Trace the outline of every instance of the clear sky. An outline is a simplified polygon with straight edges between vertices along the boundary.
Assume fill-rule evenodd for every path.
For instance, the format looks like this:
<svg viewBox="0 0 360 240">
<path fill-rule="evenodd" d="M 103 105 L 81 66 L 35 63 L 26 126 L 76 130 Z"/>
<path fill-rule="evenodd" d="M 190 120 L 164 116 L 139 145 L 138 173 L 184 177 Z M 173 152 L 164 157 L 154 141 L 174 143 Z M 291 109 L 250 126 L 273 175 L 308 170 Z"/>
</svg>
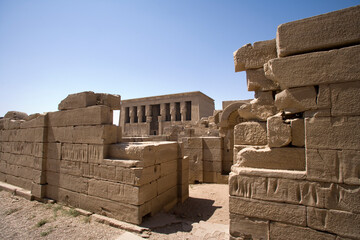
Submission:
<svg viewBox="0 0 360 240">
<path fill-rule="evenodd" d="M 89 91 L 119 94 L 125 99 L 193 91 L 201 91 L 214 99 L 216 104 L 216 109 L 221 109 L 221 101 L 253 98 L 253 92 L 247 92 L 245 73 L 234 73 L 233 52 L 245 44 L 275 38 L 277 26 L 282 23 L 300 19 L 360 4 L 358 0 L 301 0 L 296 1 L 216 0 L 93 0 L 40 0 L 0 0 L 0 116 L 11 110 L 23 111 L 29 114 L 39 112 L 56 111 L 58 103 L 69 94 L 84 91 Z"/>
</svg>

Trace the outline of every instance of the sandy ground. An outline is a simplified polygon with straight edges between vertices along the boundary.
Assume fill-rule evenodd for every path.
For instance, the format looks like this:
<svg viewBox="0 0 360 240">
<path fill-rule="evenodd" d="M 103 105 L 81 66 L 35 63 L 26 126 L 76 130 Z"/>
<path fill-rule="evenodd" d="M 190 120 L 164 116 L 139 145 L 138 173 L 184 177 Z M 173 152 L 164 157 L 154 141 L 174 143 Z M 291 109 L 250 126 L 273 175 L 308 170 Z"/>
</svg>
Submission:
<svg viewBox="0 0 360 240">
<path fill-rule="evenodd" d="M 29 201 L 4 191 L 0 191 L 0 239 L 114 239 L 131 239 L 131 235 L 135 239 L 140 237 L 139 235 L 129 234 L 122 230 L 92 221 L 91 218 L 79 215 L 79 216 L 72 210 L 57 204 L 45 204 L 34 201 Z M 228 228 L 229 219 L 228 198 L 228 185 L 222 184 L 196 184 L 189 187 L 190 197 L 182 204 L 178 204 L 173 210 L 168 213 L 160 213 L 153 217 L 145 219 L 141 226 L 147 227 L 151 229 L 150 235 L 142 235 L 142 237 L 150 239 L 170 239 L 174 240 L 179 239 L 212 239 L 216 240 L 229 239 Z"/>
</svg>

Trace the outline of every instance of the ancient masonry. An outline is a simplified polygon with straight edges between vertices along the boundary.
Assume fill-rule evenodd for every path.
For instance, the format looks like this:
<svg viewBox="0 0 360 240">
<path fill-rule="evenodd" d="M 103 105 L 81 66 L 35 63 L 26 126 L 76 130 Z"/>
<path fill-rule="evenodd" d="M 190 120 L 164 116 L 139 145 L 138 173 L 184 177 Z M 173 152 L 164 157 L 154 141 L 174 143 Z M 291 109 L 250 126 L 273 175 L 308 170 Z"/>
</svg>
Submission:
<svg viewBox="0 0 360 240">
<path fill-rule="evenodd" d="M 40 200 L 48 198 L 76 207 L 88 210 L 131 223 L 140 224 L 144 215 L 152 215 L 159 211 L 171 209 L 178 201 L 183 202 L 188 196 L 188 169 L 187 158 L 179 157 L 179 147 L 177 142 L 154 142 L 132 143 L 121 142 L 121 129 L 113 124 L 112 110 L 120 109 L 120 95 L 96 94 L 92 92 L 84 92 L 77 94 L 71 94 L 60 103 L 58 112 L 50 112 L 43 115 L 37 114 L 28 116 L 17 112 L 8 112 L 0 122 L 0 181 L 24 188 L 17 193 Z"/>
<path fill-rule="evenodd" d="M 229 182 L 230 239 L 330 239 L 335 240 L 360 239 L 360 34 L 360 5 L 350 8 L 280 25 L 275 39 L 246 45 L 234 52 L 235 72 L 246 71 L 248 91 L 255 91 L 255 99 L 248 101 L 223 102 L 223 111 L 213 111 L 213 116 L 199 119 L 202 115 L 197 116 L 195 100 L 161 98 L 148 103 L 140 100 L 124 102 L 120 123 L 125 125 L 123 138 L 121 128 L 113 125 L 112 110 L 120 110 L 120 96 L 87 92 L 70 95 L 59 104 L 59 111 L 32 115 L 16 112 L 8 112 L 0 121 L 0 187 L 6 188 L 7 184 L 15 185 L 16 194 L 39 200 L 49 198 L 70 205 L 139 225 L 144 216 L 171 209 L 176 203 L 185 201 L 188 196 L 188 182 Z M 154 141 L 153 134 L 160 134 L 158 141 Z M 206 97 L 209 107 L 213 102 Z M 131 138 L 137 135 L 146 137 Z"/>
<path fill-rule="evenodd" d="M 276 39 L 246 45 L 234 52 L 235 71 L 246 71 L 248 90 L 255 91 L 256 99 L 240 107 L 238 113 L 245 121 L 234 127 L 236 162 L 229 177 L 230 199 L 230 239 L 360 239 L 360 64 L 360 6 L 350 8 L 280 25 L 277 30 Z"/>
</svg>

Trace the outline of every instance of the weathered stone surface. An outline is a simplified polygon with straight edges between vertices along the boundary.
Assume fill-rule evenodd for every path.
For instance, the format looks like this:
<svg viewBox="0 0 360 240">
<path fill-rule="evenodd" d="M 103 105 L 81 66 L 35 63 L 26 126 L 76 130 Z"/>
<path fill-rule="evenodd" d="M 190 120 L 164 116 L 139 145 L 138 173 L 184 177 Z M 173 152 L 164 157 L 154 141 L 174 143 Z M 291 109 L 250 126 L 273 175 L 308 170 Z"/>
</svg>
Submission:
<svg viewBox="0 0 360 240">
<path fill-rule="evenodd" d="M 238 163 L 240 167 L 260 168 L 273 169 L 296 170 L 305 170 L 305 152 L 303 148 L 267 148 L 263 149 L 245 148 L 238 153 L 237 158 Z"/>
<path fill-rule="evenodd" d="M 66 110 L 80 108 L 84 108 L 90 106 L 96 105 L 96 95 L 93 91 L 88 91 L 86 92 L 77 93 L 73 94 L 69 94 L 66 98 L 62 100 L 58 106 L 59 111 L 60 110 Z"/>
<path fill-rule="evenodd" d="M 239 124 L 235 125 L 234 130 L 234 144 L 237 145 L 266 145 L 267 143 L 266 123 L 264 122 L 244 122 Z"/>
<path fill-rule="evenodd" d="M 283 119 L 281 113 L 276 115 L 268 118 L 267 121 L 267 140 L 269 147 L 281 147 L 289 145 L 292 139 L 291 131 L 291 127 L 290 124 L 286 123 Z"/>
<path fill-rule="evenodd" d="M 204 150 L 205 149 L 222 149 L 223 147 L 223 139 L 220 137 L 202 137 L 203 143 Z"/>
<path fill-rule="evenodd" d="M 360 228 L 357 226 L 360 226 L 360 215 L 358 214 L 335 210 L 328 210 L 313 208 L 308 208 L 307 213 L 308 225 L 313 228 L 323 231 L 331 232 L 337 234 L 341 236 L 353 238 L 358 239 L 360 235 Z"/>
<path fill-rule="evenodd" d="M 67 174 L 61 174 L 52 172 L 51 174 L 47 174 L 46 177 L 47 183 L 51 185 L 60 187 L 69 190 L 76 192 L 83 193 L 87 194 L 88 190 L 88 179 L 80 177 Z"/>
<path fill-rule="evenodd" d="M 13 111 L 8 111 L 4 116 L 4 118 L 7 118 L 15 120 L 25 120 L 28 116 L 29 115 L 23 112 Z"/>
<path fill-rule="evenodd" d="M 176 174 L 177 170 L 177 159 L 176 159 L 174 160 L 173 160 L 161 163 L 160 165 L 161 177 L 171 174 Z"/>
<path fill-rule="evenodd" d="M 275 39 L 271 40 L 263 41 L 259 42 L 255 42 L 252 46 L 251 44 L 247 44 L 242 47 L 236 51 L 234 53 L 235 72 L 245 71 L 244 70 L 260 68 L 269 60 L 276 57 L 276 44 Z"/>
<path fill-rule="evenodd" d="M 255 95 L 254 96 L 258 104 L 268 105 L 272 105 L 274 104 L 274 100 L 273 91 L 255 91 Z"/>
<path fill-rule="evenodd" d="M 359 185 L 360 185 L 360 174 L 359 176 L 360 168 L 360 151 L 350 150 L 344 150 L 339 153 L 340 169 L 340 174 L 342 179 L 344 183 L 354 185 L 352 184 Z"/>
<path fill-rule="evenodd" d="M 280 89 L 277 83 L 267 78 L 266 78 L 263 67 L 258 69 L 252 69 L 246 70 L 247 87 L 248 91 L 271 91 Z"/>
<path fill-rule="evenodd" d="M 113 121 L 111 112 L 109 107 L 105 106 L 91 106 L 91 107 L 62 111 L 48 113 L 49 125 L 54 127 L 65 126 L 91 125 L 112 124 Z"/>
<path fill-rule="evenodd" d="M 293 56 L 285 58 L 279 58 L 273 59 L 264 65 L 264 68 L 266 77 L 280 84 L 282 90 L 283 89 L 305 86 L 309 86 L 329 83 L 333 83 L 357 81 L 360 79 L 360 69 L 356 66 L 355 62 L 360 62 L 360 45 L 349 47 L 328 51 L 311 53 Z"/>
<path fill-rule="evenodd" d="M 299 118 L 297 119 L 293 119 L 288 122 L 290 122 L 291 130 L 292 145 L 295 146 L 300 147 L 304 147 L 305 143 L 305 134 L 304 119 L 299 119 Z"/>
<path fill-rule="evenodd" d="M 270 220 L 283 222 L 302 226 L 306 226 L 306 210 L 304 206 L 299 206 L 290 204 L 278 203 L 257 200 L 238 197 L 230 196 L 229 209 L 231 213 L 242 215 L 249 217 L 260 218 L 266 220 Z"/>
<path fill-rule="evenodd" d="M 332 116 L 355 115 L 360 115 L 360 78 L 359 81 L 346 83 L 332 84 L 330 85 L 331 91 L 331 104 L 332 102 L 331 114 Z"/>
<path fill-rule="evenodd" d="M 311 149 L 307 148 L 306 153 L 306 159 L 307 179 L 312 180 L 318 181 L 333 182 L 339 182 L 339 161 L 336 150 L 327 150 Z"/>
<path fill-rule="evenodd" d="M 177 178 L 176 174 L 170 174 L 159 178 L 157 181 L 157 194 L 159 195 L 164 192 L 175 186 L 176 186 L 177 182 Z"/>
<path fill-rule="evenodd" d="M 252 101 L 250 102 L 252 103 L 246 103 L 241 106 L 238 110 L 238 113 L 240 117 L 248 120 L 255 120 L 266 121 L 267 118 L 275 114 L 276 112 L 276 107 L 272 105 L 267 105 L 259 104 L 256 99 Z"/>
<path fill-rule="evenodd" d="M 311 118 L 306 118 L 305 121 L 306 145 L 308 148 L 319 149 L 352 149 L 356 150 L 360 149 L 360 127 L 359 125 L 360 117 L 315 117 Z"/>
<path fill-rule="evenodd" d="M 277 50 L 279 57 L 281 57 L 308 52 L 341 47 L 360 43 L 360 35 L 358 27 L 360 24 L 360 6 L 356 6 L 312 17 L 279 25 L 277 32 Z"/>
<path fill-rule="evenodd" d="M 120 95 L 111 94 L 103 93 L 96 93 L 96 104 L 99 105 L 105 105 L 111 108 L 111 110 L 120 110 L 121 106 L 120 107 L 120 102 L 121 98 Z"/>
<path fill-rule="evenodd" d="M 201 149 L 203 145 L 203 143 L 202 138 L 198 138 L 194 137 L 192 138 L 183 138 L 182 141 L 184 145 L 184 148 L 192 148 Z"/>
<path fill-rule="evenodd" d="M 312 239 L 313 240 L 335 240 L 336 235 L 333 235 L 326 233 L 321 232 L 308 228 L 296 226 L 284 224 L 280 223 L 272 222 L 270 224 L 270 239 L 285 240 L 291 239 L 294 240 Z"/>
<path fill-rule="evenodd" d="M 61 153 L 62 159 L 67 160 L 73 161 L 88 162 L 88 146 L 85 144 L 62 144 L 62 148 Z"/>
<path fill-rule="evenodd" d="M 27 119 L 26 117 L 26 121 L 25 121 L 20 124 L 20 128 L 29 128 L 46 127 L 47 125 L 47 114 L 32 114 L 34 115 L 30 115 Z M 33 118 L 30 116 L 34 116 Z"/>
<path fill-rule="evenodd" d="M 279 93 L 275 95 L 275 106 L 280 110 L 281 110 L 292 113 L 302 112 L 308 110 L 312 109 L 316 109 L 316 101 L 317 95 L 314 87 L 310 86 L 311 87 L 302 87 L 298 88 L 286 89 Z"/>
<path fill-rule="evenodd" d="M 249 218 L 241 215 L 235 214 L 230 214 L 230 232 L 231 236 L 236 237 L 240 237 L 245 238 L 245 237 L 253 239 L 268 239 L 268 237 L 269 221 L 265 221 L 258 219 Z"/>
<path fill-rule="evenodd" d="M 223 153 L 223 149 L 204 149 L 203 154 L 203 160 L 214 162 L 216 161 L 221 162 L 223 158 L 222 157 Z"/>
<path fill-rule="evenodd" d="M 359 214 L 360 212 L 360 186 L 355 186 L 357 187 L 347 185 L 331 184 L 328 188 L 327 194 L 325 196 L 325 207 L 328 209 L 332 209 L 345 211 Z"/>
<path fill-rule="evenodd" d="M 114 125 L 101 125 L 99 126 L 75 126 L 72 131 L 72 135 L 73 137 L 72 142 L 75 143 L 99 144 L 106 144 L 117 143 L 118 139 L 118 127 Z"/>
</svg>

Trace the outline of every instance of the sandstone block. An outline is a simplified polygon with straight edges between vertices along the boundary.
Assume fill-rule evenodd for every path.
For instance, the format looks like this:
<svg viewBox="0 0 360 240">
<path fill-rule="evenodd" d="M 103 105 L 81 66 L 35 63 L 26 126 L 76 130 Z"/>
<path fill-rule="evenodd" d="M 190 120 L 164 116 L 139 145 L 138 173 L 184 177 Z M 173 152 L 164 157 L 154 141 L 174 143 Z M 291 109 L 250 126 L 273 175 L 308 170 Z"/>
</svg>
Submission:
<svg viewBox="0 0 360 240">
<path fill-rule="evenodd" d="M 360 78 L 359 81 L 346 83 L 334 84 L 330 84 L 331 92 L 331 100 L 332 104 L 331 113 L 332 116 L 355 115 L 359 115 L 360 111 L 360 93 L 359 95 L 360 87 Z"/>
<path fill-rule="evenodd" d="M 339 182 L 339 161 L 336 150 L 325 150 L 311 149 L 307 148 L 306 153 L 306 159 L 307 179 L 312 180 L 318 181 L 333 182 Z"/>
<path fill-rule="evenodd" d="M 255 101 L 259 104 L 268 105 L 272 105 L 274 104 L 274 100 L 273 91 L 255 91 L 255 92 L 254 96 L 256 100 Z"/>
<path fill-rule="evenodd" d="M 70 175 L 66 174 L 61 174 L 52 172 L 51 174 L 47 174 L 46 177 L 47 183 L 51 185 L 56 186 L 76 192 L 83 193 L 87 194 L 88 188 L 88 179 L 77 176 Z"/>
<path fill-rule="evenodd" d="M 204 161 L 203 162 L 203 170 L 209 172 L 214 172 L 221 173 L 222 171 L 222 163 L 220 162 Z"/>
<path fill-rule="evenodd" d="M 262 122 L 245 122 L 235 125 L 234 130 L 234 144 L 237 145 L 265 145 L 267 144 L 267 140 L 266 123 Z"/>
<path fill-rule="evenodd" d="M 39 114 L 34 117 L 35 118 L 31 118 L 30 119 L 31 115 L 27 118 L 26 117 L 26 121 L 22 122 L 20 125 L 21 128 L 25 128 L 42 127 L 46 127 L 47 125 L 47 114 Z"/>
<path fill-rule="evenodd" d="M 111 108 L 111 110 L 120 110 L 120 102 L 121 98 L 120 95 L 111 94 L 103 93 L 96 93 L 97 103 L 97 105 L 105 105 Z"/>
<path fill-rule="evenodd" d="M 108 148 L 108 146 L 104 145 L 95 145 L 89 144 L 88 147 L 87 152 L 88 150 L 88 162 L 91 163 L 102 163 L 104 158 L 107 154 Z"/>
<path fill-rule="evenodd" d="M 307 215 L 308 221 L 308 225 L 313 228 L 323 231 L 331 232 L 337 234 L 341 236 L 353 238 L 359 238 L 360 234 L 360 230 L 358 226 L 360 225 L 360 215 L 358 214 L 335 210 L 327 210 L 312 208 L 308 208 Z"/>
<path fill-rule="evenodd" d="M 223 158 L 222 157 L 223 149 L 204 149 L 203 154 L 203 160 L 205 161 L 209 161 L 216 162 L 214 161 L 221 162 Z"/>
<path fill-rule="evenodd" d="M 360 25 L 360 6 L 356 6 L 332 12 L 304 19 L 279 25 L 277 32 L 276 45 L 277 43 L 277 52 L 279 57 L 283 57 L 296 54 L 316 51 L 333 48 L 337 48 L 360 43 L 360 35 L 357 27 Z"/>
<path fill-rule="evenodd" d="M 299 119 L 293 119 L 288 122 L 290 122 L 291 130 L 291 136 L 292 142 L 291 142 L 293 146 L 302 147 L 304 147 L 305 143 L 305 132 L 304 123 L 304 119 Z"/>
<path fill-rule="evenodd" d="M 251 44 L 247 44 L 242 47 L 236 51 L 234 53 L 235 72 L 245 71 L 244 70 L 260 68 L 269 60 L 277 57 L 276 52 L 276 44 L 275 39 L 271 40 L 256 42 L 252 45 Z"/>
<path fill-rule="evenodd" d="M 245 119 L 248 120 L 255 120 L 266 121 L 267 118 L 275 114 L 276 112 L 276 107 L 272 105 L 267 105 L 259 104 L 256 100 L 256 99 L 248 103 L 244 104 L 238 109 L 238 113 L 240 117 Z"/>
<path fill-rule="evenodd" d="M 310 86 L 311 87 L 302 87 L 296 88 L 286 89 L 279 93 L 275 95 L 275 106 L 280 110 L 282 110 L 286 112 L 295 113 L 301 112 L 312 109 L 316 109 L 316 101 L 317 95 L 314 87 Z"/>
<path fill-rule="evenodd" d="M 220 137 L 202 137 L 203 143 L 203 148 L 206 149 L 222 149 L 223 147 L 223 139 Z"/>
<path fill-rule="evenodd" d="M 198 138 L 194 137 L 192 138 L 184 138 L 182 139 L 184 146 L 184 148 L 195 148 L 199 149 L 199 148 L 201 149 L 203 145 L 203 141 L 202 138 Z"/>
<path fill-rule="evenodd" d="M 235 214 L 230 214 L 230 232 L 231 236 L 236 237 L 244 238 L 259 239 L 268 239 L 268 237 L 269 221 L 265 221 L 258 219 L 249 218 L 241 215 Z"/>
<path fill-rule="evenodd" d="M 160 194 L 155 198 L 151 200 L 151 214 L 153 215 L 158 212 L 162 210 L 169 210 L 167 206 L 167 205 L 171 205 L 170 206 L 175 202 L 176 205 L 177 199 L 177 186 L 175 186 Z"/>
<path fill-rule="evenodd" d="M 116 169 L 114 166 L 110 166 L 101 164 L 89 164 L 89 176 L 92 177 L 109 180 L 115 180 L 116 178 Z"/>
<path fill-rule="evenodd" d="M 176 175 L 177 171 L 177 159 L 176 159 L 174 160 L 173 160 L 166 162 L 160 164 L 161 177 L 171 174 Z"/>
<path fill-rule="evenodd" d="M 272 222 L 270 224 L 270 239 L 274 239 L 285 240 L 289 239 L 298 240 L 308 239 L 317 240 L 335 240 L 335 235 L 330 234 L 317 231 L 310 228 L 308 228 L 296 226 L 284 224 L 280 223 Z"/>
<path fill-rule="evenodd" d="M 352 149 L 356 150 L 360 149 L 360 129 L 359 125 L 360 117 L 316 117 L 312 118 L 306 118 L 305 121 L 306 145 L 308 148 L 319 149 Z"/>
<path fill-rule="evenodd" d="M 115 125 L 100 125 L 96 126 L 77 126 L 73 127 L 73 132 L 72 136 L 73 136 L 72 142 L 75 143 L 99 144 L 106 144 L 117 143 L 117 134 L 118 136 L 117 128 L 119 128 Z"/>
<path fill-rule="evenodd" d="M 291 128 L 290 124 L 286 123 L 283 119 L 281 113 L 276 115 L 268 118 L 267 121 L 267 139 L 269 147 L 283 147 L 289 145 L 292 139 L 291 136 Z"/>
<path fill-rule="evenodd" d="M 260 69 L 252 69 L 246 70 L 247 88 L 248 91 L 271 91 L 280 89 L 277 83 L 267 78 L 266 79 L 265 73 L 263 68 L 258 68 Z"/>
<path fill-rule="evenodd" d="M 263 219 L 264 221 L 269 220 L 276 221 L 293 224 L 295 225 L 306 226 L 306 208 L 303 206 L 289 204 L 269 202 L 231 196 L 230 195 L 229 209 L 231 214 L 233 213 L 250 217 Z"/>
<path fill-rule="evenodd" d="M 4 118 L 7 118 L 15 120 L 25 120 L 28 116 L 29 115 L 23 112 L 15 111 L 8 111 L 4 116 Z"/>
<path fill-rule="evenodd" d="M 52 112 L 48 113 L 49 125 L 53 127 L 67 126 L 90 125 L 112 124 L 113 121 L 111 112 L 109 107 L 105 106 L 93 106 L 89 107 L 64 111 Z"/>
<path fill-rule="evenodd" d="M 340 210 L 359 214 L 360 212 L 360 202 L 358 201 L 360 197 L 360 188 L 359 186 L 355 186 L 357 187 L 345 185 L 331 184 L 329 188 L 328 189 L 327 194 L 325 197 L 325 207 L 328 209 Z"/>
<path fill-rule="evenodd" d="M 272 169 L 295 170 L 305 170 L 305 152 L 303 148 L 267 148 L 263 149 L 245 148 L 238 153 L 237 158 L 238 163 L 240 167 L 261 168 Z"/>
<path fill-rule="evenodd" d="M 282 89 L 305 86 L 319 85 L 321 84 L 345 82 L 358 81 L 360 78 L 360 70 L 354 63 L 360 61 L 360 45 L 354 46 L 328 51 L 311 53 L 293 56 L 285 58 L 279 58 L 273 59 L 264 65 L 264 68 L 266 77 L 278 83 Z"/>
<path fill-rule="evenodd" d="M 90 106 L 96 105 L 97 101 L 95 92 L 87 91 L 89 92 L 84 92 L 72 94 L 69 94 L 66 98 L 62 100 L 58 106 L 59 111 L 60 110 L 66 110 L 80 108 L 84 108 Z"/>
<path fill-rule="evenodd" d="M 163 193 L 177 185 L 177 178 L 176 174 L 172 174 L 168 175 L 161 177 L 157 180 L 157 195 L 159 195 Z"/>
<path fill-rule="evenodd" d="M 86 144 L 62 144 L 62 150 L 61 148 L 62 154 L 61 152 L 62 158 L 63 160 L 78 161 L 84 162 L 88 162 L 88 148 Z"/>
<path fill-rule="evenodd" d="M 70 127 L 49 127 L 47 133 L 48 142 L 54 142 L 69 143 L 73 143 L 73 139 L 74 139 L 73 135 L 74 131 L 74 127 L 72 126 L 68 126 Z"/>
<path fill-rule="evenodd" d="M 342 179 L 344 183 L 352 185 L 360 185 L 360 178 L 359 174 L 360 168 L 360 151 L 350 150 L 344 150 L 339 153 L 340 169 L 340 176 Z"/>
<path fill-rule="evenodd" d="M 11 184 L 16 186 L 19 187 L 23 188 L 27 190 L 31 190 L 31 188 L 33 184 L 31 180 L 20 177 L 15 176 L 11 175 L 7 175 L 6 178 L 8 184 Z"/>
</svg>

